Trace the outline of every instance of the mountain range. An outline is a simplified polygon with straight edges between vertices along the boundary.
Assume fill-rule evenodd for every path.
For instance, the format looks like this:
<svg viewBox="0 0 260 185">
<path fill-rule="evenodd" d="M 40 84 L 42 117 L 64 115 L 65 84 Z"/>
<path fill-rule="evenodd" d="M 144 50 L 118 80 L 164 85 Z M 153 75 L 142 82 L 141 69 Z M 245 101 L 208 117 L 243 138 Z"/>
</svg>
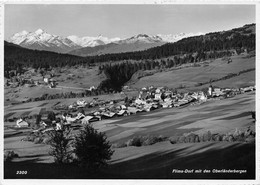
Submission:
<svg viewBox="0 0 260 185">
<path fill-rule="evenodd" d="M 68 53 L 73 55 L 84 56 L 89 56 L 105 54 L 112 53 L 120 53 L 145 50 L 154 47 L 162 45 L 166 43 L 172 43 L 187 37 L 198 35 L 200 35 L 203 33 L 191 34 L 193 33 L 185 34 L 183 33 L 175 35 L 170 34 L 166 35 L 159 34 L 154 36 L 150 36 L 146 34 L 139 34 L 125 39 L 121 39 L 117 37 L 110 39 L 101 35 L 94 37 L 89 37 L 87 36 L 83 37 L 79 37 L 75 35 L 64 37 L 50 34 L 40 28 L 34 32 L 23 31 L 15 34 L 8 39 L 7 41 L 25 48 L 37 50 L 41 50 L 62 53 Z"/>
<path fill-rule="evenodd" d="M 149 36 L 145 34 L 140 34 L 129 38 L 116 41 L 103 45 L 99 45 L 94 47 L 86 47 L 79 49 L 74 50 L 68 53 L 71 54 L 81 56 L 89 56 L 106 54 L 113 53 L 123 53 L 127 52 L 140 51 L 165 44 L 166 43 L 161 37 L 153 36 Z"/>
<path fill-rule="evenodd" d="M 41 68 L 58 67 L 82 65 L 91 65 L 94 63 L 103 63 L 113 61 L 141 60 L 142 61 L 160 59 L 168 57 L 172 58 L 168 61 L 174 63 L 174 65 L 178 65 L 182 63 L 193 63 L 196 61 L 202 61 L 208 59 L 217 58 L 227 56 L 234 51 L 238 54 L 245 51 L 250 52 L 248 53 L 255 51 L 256 43 L 256 23 L 251 24 L 247 24 L 242 27 L 235 28 L 230 30 L 217 32 L 213 32 L 197 36 L 185 38 L 173 43 L 168 43 L 161 46 L 155 47 L 142 51 L 108 54 L 83 57 L 67 54 L 60 54 L 55 52 L 34 50 L 25 48 L 13 43 L 4 42 L 4 64 L 5 76 L 8 76 L 10 70 L 17 69 L 22 72 L 24 67 L 32 67 L 36 69 Z M 135 42 L 134 39 L 142 40 L 143 39 L 150 39 L 144 35 L 140 35 L 127 40 Z M 105 47 L 105 45 L 100 45 L 99 47 Z M 116 43 L 108 43 L 112 45 Z M 24 41 L 20 41 L 21 44 Z M 147 66 L 148 70 L 149 66 Z"/>
</svg>

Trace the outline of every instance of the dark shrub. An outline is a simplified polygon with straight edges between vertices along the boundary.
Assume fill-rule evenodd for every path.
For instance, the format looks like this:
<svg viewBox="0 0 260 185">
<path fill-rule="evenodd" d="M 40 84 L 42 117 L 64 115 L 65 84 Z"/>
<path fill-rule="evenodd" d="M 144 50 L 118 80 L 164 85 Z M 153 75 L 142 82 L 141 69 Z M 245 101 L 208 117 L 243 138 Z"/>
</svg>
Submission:
<svg viewBox="0 0 260 185">
<path fill-rule="evenodd" d="M 218 134 L 217 134 L 214 139 L 216 141 L 222 141 L 223 136 Z"/>
<path fill-rule="evenodd" d="M 251 111 L 251 115 L 254 120 L 256 119 L 256 112 L 255 111 Z"/>
<path fill-rule="evenodd" d="M 173 136 L 168 139 L 169 140 L 171 144 L 176 144 L 178 141 L 178 137 L 177 136 Z"/>
<path fill-rule="evenodd" d="M 185 143 L 186 139 L 186 137 L 185 136 L 181 136 L 179 137 L 177 142 L 180 143 Z"/>
<path fill-rule="evenodd" d="M 229 141 L 229 136 L 228 135 L 224 135 L 222 139 L 222 141 Z"/>
<path fill-rule="evenodd" d="M 15 158 L 19 157 L 18 154 L 17 155 L 14 151 L 10 150 L 12 151 L 6 150 L 4 152 L 4 162 L 8 162 Z"/>
<path fill-rule="evenodd" d="M 219 140 L 219 134 L 212 134 L 211 139 L 211 141 L 215 141 Z"/>
<path fill-rule="evenodd" d="M 228 141 L 230 142 L 234 142 L 235 140 L 235 138 L 231 135 L 229 136 L 228 137 Z"/>
<path fill-rule="evenodd" d="M 161 135 L 160 135 L 157 137 L 158 141 L 158 142 L 162 142 L 167 140 L 168 138 L 168 137 Z"/>
<path fill-rule="evenodd" d="M 135 136 L 135 137 L 130 140 L 132 141 L 130 141 L 128 146 L 138 146 L 136 147 L 142 146 L 143 138 L 139 136 Z"/>
<path fill-rule="evenodd" d="M 152 145 L 158 142 L 161 142 L 158 140 L 160 139 L 154 136 L 146 136 L 148 137 L 144 137 L 143 140 L 142 144 L 143 146 Z"/>
<path fill-rule="evenodd" d="M 54 130 L 51 132 L 49 132 L 49 138 L 50 136 L 49 144 L 51 145 L 51 149 L 49 153 L 49 154 L 53 156 L 54 158 L 55 163 L 59 163 L 59 164 L 63 163 L 67 163 L 71 162 L 72 158 L 71 142 L 71 137 L 70 133 L 71 131 L 72 130 L 63 128 L 60 130 Z"/>
<path fill-rule="evenodd" d="M 107 139 L 105 134 L 101 133 L 96 130 L 90 125 L 85 125 L 84 129 L 80 131 L 79 136 L 78 134 L 75 138 L 74 148 L 75 146 L 74 152 L 77 158 L 78 163 L 82 166 L 87 167 L 85 168 L 96 170 L 101 167 L 107 165 L 107 161 L 110 160 L 112 155 L 114 151 L 111 150 L 111 145 Z"/>
<path fill-rule="evenodd" d="M 199 136 L 197 134 L 195 137 L 195 142 L 197 142 L 195 143 L 200 142 Z"/>
<path fill-rule="evenodd" d="M 255 142 L 255 137 L 252 135 L 248 136 L 245 140 L 245 142 Z"/>
<path fill-rule="evenodd" d="M 14 122 L 14 118 L 9 118 L 8 121 L 10 122 Z"/>
<path fill-rule="evenodd" d="M 188 143 L 195 143 L 195 139 L 197 135 L 193 133 L 191 133 L 187 135 L 185 141 Z"/>
<path fill-rule="evenodd" d="M 245 142 L 245 138 L 246 139 L 244 135 L 244 133 L 241 134 L 235 137 L 235 140 L 241 142 Z"/>
<path fill-rule="evenodd" d="M 252 131 L 250 127 L 248 127 L 248 128 L 244 133 L 245 137 L 248 137 L 249 135 L 253 135 L 254 137 L 255 133 L 253 130 Z"/>
<path fill-rule="evenodd" d="M 143 146 L 152 145 L 159 142 L 166 141 L 168 138 L 161 135 L 159 136 L 153 136 L 148 135 L 144 136 L 135 136 L 131 139 L 129 139 L 126 143 L 127 146 L 136 146 L 138 147 Z"/>
<path fill-rule="evenodd" d="M 211 133 L 209 130 L 208 132 L 203 134 L 203 141 L 210 141 L 211 139 L 212 134 Z"/>
<path fill-rule="evenodd" d="M 54 112 L 53 111 L 49 111 L 48 114 L 47 119 L 51 120 L 51 121 L 55 120 L 56 117 Z"/>
</svg>

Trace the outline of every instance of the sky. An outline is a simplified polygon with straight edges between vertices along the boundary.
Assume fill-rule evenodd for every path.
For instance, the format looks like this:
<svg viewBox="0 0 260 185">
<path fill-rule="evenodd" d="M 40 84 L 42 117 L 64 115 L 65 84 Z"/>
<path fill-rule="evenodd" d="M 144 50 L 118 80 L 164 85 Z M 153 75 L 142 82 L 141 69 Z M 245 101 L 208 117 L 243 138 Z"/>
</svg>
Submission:
<svg viewBox="0 0 260 185">
<path fill-rule="evenodd" d="M 5 4 L 5 26 L 4 33 L 6 39 L 16 33 L 24 30 L 33 32 L 40 28 L 48 32 L 48 33 L 66 37 L 70 35 L 85 36 L 95 36 L 102 35 L 111 38 L 115 37 L 126 38 L 142 33 L 150 35 L 163 34 L 196 33 L 200 32 L 205 33 L 226 30 L 242 26 L 246 24 L 255 23 L 255 5 L 178 5 L 174 4 L 168 5 L 157 5 L 153 4 L 147 5 L 143 4 L 135 5 L 92 5 L 88 4 L 80 5 L 50 5 L 44 4 L 40 5 L 16 4 Z"/>
</svg>

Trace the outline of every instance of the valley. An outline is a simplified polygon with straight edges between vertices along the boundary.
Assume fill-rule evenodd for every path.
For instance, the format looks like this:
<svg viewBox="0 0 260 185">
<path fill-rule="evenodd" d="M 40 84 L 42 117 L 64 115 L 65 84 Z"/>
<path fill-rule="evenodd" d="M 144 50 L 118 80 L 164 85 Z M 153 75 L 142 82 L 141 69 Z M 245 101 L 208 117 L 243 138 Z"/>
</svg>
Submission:
<svg viewBox="0 0 260 185">
<path fill-rule="evenodd" d="M 6 179 L 49 179 L 190 179 L 255 179 L 256 143 L 256 77 L 255 24 L 248 24 L 241 27 L 221 32 L 213 32 L 202 35 L 192 34 L 173 36 L 152 36 L 141 34 L 126 39 L 99 37 L 85 37 L 71 36 L 67 38 L 51 35 L 40 29 L 35 32 L 24 31 L 13 36 L 12 43 L 5 41 L 4 82 L 4 150 L 5 154 L 4 175 Z M 103 168 L 85 170 L 77 157 L 73 154 L 73 159 L 57 164 L 57 156 L 50 153 L 52 143 L 51 134 L 68 132 L 73 141 L 88 127 L 93 128 L 98 133 L 103 133 L 109 149 L 115 151 L 105 160 Z M 22 177 L 14 172 L 21 168 L 29 173 Z M 205 172 L 192 173 L 196 170 L 210 170 Z M 42 168 L 41 174 L 37 172 L 36 168 Z M 220 171 L 234 170 L 228 174 Z M 74 144 L 67 146 L 73 151 Z M 61 45 L 53 45 L 54 40 Z M 182 170 L 188 173 L 177 173 Z"/>
</svg>

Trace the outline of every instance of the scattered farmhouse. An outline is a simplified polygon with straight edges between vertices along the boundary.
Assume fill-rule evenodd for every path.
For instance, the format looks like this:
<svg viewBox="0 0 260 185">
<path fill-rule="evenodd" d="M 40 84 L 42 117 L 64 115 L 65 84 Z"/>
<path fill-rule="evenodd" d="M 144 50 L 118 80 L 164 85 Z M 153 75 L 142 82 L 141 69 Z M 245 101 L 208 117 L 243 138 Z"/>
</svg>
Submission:
<svg viewBox="0 0 260 185">
<path fill-rule="evenodd" d="M 21 118 L 16 121 L 16 126 L 20 128 L 21 127 L 29 127 L 29 126 L 28 122 L 25 121 Z"/>
</svg>

